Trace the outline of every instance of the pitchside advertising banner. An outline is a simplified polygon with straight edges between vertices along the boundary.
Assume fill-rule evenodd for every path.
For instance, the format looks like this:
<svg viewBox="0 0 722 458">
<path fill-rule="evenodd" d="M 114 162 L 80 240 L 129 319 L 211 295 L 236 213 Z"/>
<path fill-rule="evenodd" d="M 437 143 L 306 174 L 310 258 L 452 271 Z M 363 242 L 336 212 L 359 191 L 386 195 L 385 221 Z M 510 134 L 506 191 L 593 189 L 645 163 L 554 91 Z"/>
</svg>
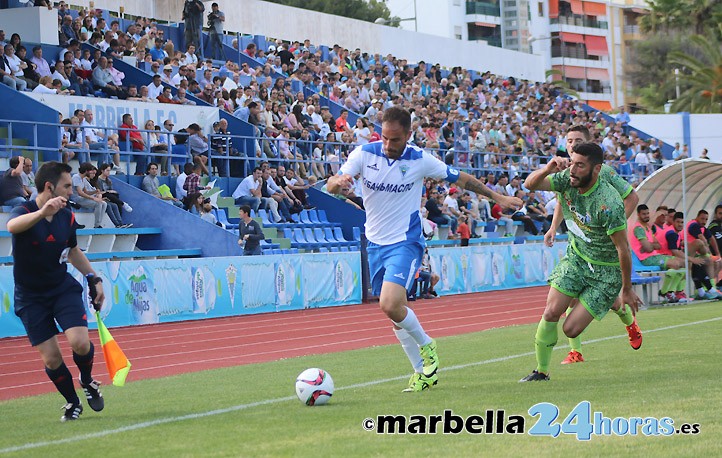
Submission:
<svg viewBox="0 0 722 458">
<path fill-rule="evenodd" d="M 566 253 L 567 243 L 556 242 L 551 249 L 538 244 L 471 246 L 462 248 L 441 248 L 429 249 L 430 261 L 432 271 L 440 274 L 440 280 L 434 289 L 442 295 L 498 290 L 545 285 L 548 277 L 554 267 Z"/>
<path fill-rule="evenodd" d="M 203 258 L 193 260 L 113 261 L 91 263 L 102 279 L 106 297 L 100 316 L 108 327 L 159 323 L 310 308 L 355 304 L 361 303 L 362 293 L 360 252 L 341 252 L 306 255 L 284 255 L 241 257 Z M 0 272 L 0 293 L 2 300 L 0 307 L 0 337 L 26 335 L 22 324 L 14 313 L 12 267 L 1 267 Z M 85 298 L 90 327 L 96 327 L 95 318 Z M 84 278 L 71 267 L 72 275 L 86 287 Z"/>
<path fill-rule="evenodd" d="M 179 130 L 193 123 L 197 123 L 209 134 L 212 130 L 212 124 L 219 120 L 219 112 L 217 108 L 169 104 L 138 102 L 111 99 L 32 93 L 25 94 L 56 110 L 65 118 L 70 118 L 77 109 L 92 109 L 94 117 L 93 125 L 98 127 L 117 128 L 122 124 L 122 116 L 128 112 L 132 115 L 135 124 L 139 129 L 143 129 L 146 121 L 153 120 L 156 126 L 162 126 L 165 119 L 170 119 L 175 126 L 174 130 Z"/>
</svg>

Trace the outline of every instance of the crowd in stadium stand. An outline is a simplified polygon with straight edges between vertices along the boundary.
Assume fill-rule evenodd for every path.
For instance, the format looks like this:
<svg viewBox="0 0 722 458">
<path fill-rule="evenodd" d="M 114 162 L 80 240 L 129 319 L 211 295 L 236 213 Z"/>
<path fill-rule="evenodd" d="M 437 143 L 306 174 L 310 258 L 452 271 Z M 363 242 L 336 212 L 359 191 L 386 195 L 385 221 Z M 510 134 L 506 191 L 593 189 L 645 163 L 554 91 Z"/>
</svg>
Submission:
<svg viewBox="0 0 722 458">
<path fill-rule="evenodd" d="M 110 97 L 153 103 L 194 104 L 189 94 L 254 126 L 256 151 L 238 151 L 230 146 L 228 125 L 225 119 L 213 126 L 213 134 L 204 137 L 205 126 L 150 125 L 151 120 L 125 118 L 117 134 L 108 135 L 107 148 L 113 157 L 106 160 L 116 172 L 120 169 L 118 148 L 129 134 L 132 150 L 157 152 L 157 158 L 139 157 L 135 174 L 146 174 L 150 160 L 160 166 L 160 175 L 181 175 L 163 156 L 174 143 L 185 142 L 201 174 L 214 174 L 207 166 L 209 148 L 213 157 L 245 156 L 245 161 L 212 160 L 220 176 L 252 177 L 254 168 L 264 160 L 293 171 L 304 183 L 334 174 L 354 146 L 380 139 L 375 127 L 380 124 L 385 108 L 402 105 L 412 113 L 412 142 L 448 162 L 469 170 L 503 192 L 518 193 L 529 203 L 519 213 L 503 214 L 490 203 L 471 195 L 440 194 L 438 203 L 428 191 L 430 222 L 447 222 L 455 229 L 459 216 L 468 217 L 473 235 L 477 221 L 488 219 L 520 221 L 532 235 L 545 228 L 551 195 L 527 193 L 517 183 L 555 154 L 565 155 L 565 133 L 571 125 L 584 124 L 604 149 L 607 162 L 635 185 L 662 164 L 661 141 L 641 139 L 630 126 L 625 112 L 608 122 L 598 112 L 583 112 L 576 101 L 564 97 L 552 84 L 531 82 L 484 73 L 472 79 L 472 73 L 457 66 L 448 72 L 423 61 L 411 66 L 405 59 L 332 46 L 325 61 L 321 50 L 308 40 L 289 42 L 279 40 L 262 50 L 252 43 L 241 51 L 258 63 L 204 60 L 194 41 L 180 47 L 168 39 L 153 20 L 141 17 L 122 31 L 118 19 L 106 23 L 99 11 L 80 9 L 74 20 L 65 2 L 58 3 L 58 36 L 63 50 L 59 56 L 43 56 L 43 48 L 35 47 L 29 60 L 20 36 L 15 33 L 7 44 L 16 66 L 6 67 L 2 82 L 16 88 L 52 93 Z M 67 125 L 62 135 L 64 160 L 71 160 L 76 149 L 97 149 L 102 131 L 81 126 L 93 124 L 76 115 L 62 122 Z M 113 59 L 134 55 L 138 66 L 149 67 L 153 82 L 144 87 L 124 84 L 124 74 L 113 67 Z M 321 101 L 322 96 L 344 108 L 337 119 Z M 361 190 L 339 197 L 362 208 L 354 199 Z M 300 85 L 313 91 L 311 97 L 291 89 Z M 348 111 L 361 115 L 355 125 L 349 125 Z M 82 42 L 96 46 L 95 52 L 79 49 Z M 221 13 L 216 5 L 212 6 L 215 22 Z M 139 132 L 136 124 L 157 133 Z"/>
</svg>

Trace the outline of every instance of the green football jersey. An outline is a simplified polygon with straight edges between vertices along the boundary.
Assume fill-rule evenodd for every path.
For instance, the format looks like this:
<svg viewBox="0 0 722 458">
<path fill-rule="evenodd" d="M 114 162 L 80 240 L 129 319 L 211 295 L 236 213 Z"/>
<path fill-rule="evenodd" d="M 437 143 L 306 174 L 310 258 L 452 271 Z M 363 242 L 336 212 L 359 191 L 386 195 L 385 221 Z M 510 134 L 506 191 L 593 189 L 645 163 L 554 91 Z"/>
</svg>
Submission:
<svg viewBox="0 0 722 458">
<path fill-rule="evenodd" d="M 626 228 L 626 219 L 623 200 L 618 189 L 613 186 L 609 181 L 599 178 L 590 190 L 583 194 L 570 185 L 569 168 L 563 171 L 549 176 L 552 190 L 558 193 L 569 235 L 570 243 L 574 251 L 582 258 L 589 263 L 602 265 L 619 265 L 618 253 L 610 235 Z"/>
<path fill-rule="evenodd" d="M 607 182 L 612 185 L 623 199 L 627 197 L 632 192 L 633 188 L 629 182 L 619 175 L 616 172 L 612 167 L 606 164 L 603 164 L 599 175 L 599 179 Z"/>
</svg>

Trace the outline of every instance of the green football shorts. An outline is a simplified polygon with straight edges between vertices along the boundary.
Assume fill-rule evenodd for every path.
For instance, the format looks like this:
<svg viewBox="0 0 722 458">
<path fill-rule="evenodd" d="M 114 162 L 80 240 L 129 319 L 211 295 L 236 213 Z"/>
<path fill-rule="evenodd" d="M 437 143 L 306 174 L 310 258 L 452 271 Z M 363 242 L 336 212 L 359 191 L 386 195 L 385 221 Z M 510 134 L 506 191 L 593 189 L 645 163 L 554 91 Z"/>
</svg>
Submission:
<svg viewBox="0 0 722 458">
<path fill-rule="evenodd" d="M 663 255 L 654 255 L 640 261 L 642 265 L 646 266 L 651 267 L 655 266 L 665 270 L 667 269 L 667 261 L 675 256 Z"/>
<path fill-rule="evenodd" d="M 577 298 L 595 319 L 601 320 L 612 307 L 621 290 L 622 284 L 621 268 L 617 266 L 606 266 L 588 263 L 573 252 L 567 254 L 554 269 L 549 278 L 549 285 L 567 296 Z"/>
</svg>

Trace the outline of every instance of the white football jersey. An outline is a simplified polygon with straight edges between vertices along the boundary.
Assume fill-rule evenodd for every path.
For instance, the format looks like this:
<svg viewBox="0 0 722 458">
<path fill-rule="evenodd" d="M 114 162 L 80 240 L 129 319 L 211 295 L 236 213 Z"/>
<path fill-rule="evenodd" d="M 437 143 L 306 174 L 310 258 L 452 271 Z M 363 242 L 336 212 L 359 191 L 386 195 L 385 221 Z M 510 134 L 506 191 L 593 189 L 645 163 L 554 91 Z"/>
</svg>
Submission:
<svg viewBox="0 0 722 458">
<path fill-rule="evenodd" d="M 355 148 L 349 155 L 348 160 L 340 169 L 339 173 L 354 176 L 361 173 L 363 202 L 366 210 L 365 232 L 368 240 L 379 245 L 389 245 L 404 241 L 423 241 L 420 213 L 420 206 L 425 176 L 454 183 L 459 179 L 459 171 L 449 166 L 417 146 L 408 145 L 400 159 L 392 160 L 386 157 L 382 150 L 382 142 L 378 141 Z"/>
</svg>

